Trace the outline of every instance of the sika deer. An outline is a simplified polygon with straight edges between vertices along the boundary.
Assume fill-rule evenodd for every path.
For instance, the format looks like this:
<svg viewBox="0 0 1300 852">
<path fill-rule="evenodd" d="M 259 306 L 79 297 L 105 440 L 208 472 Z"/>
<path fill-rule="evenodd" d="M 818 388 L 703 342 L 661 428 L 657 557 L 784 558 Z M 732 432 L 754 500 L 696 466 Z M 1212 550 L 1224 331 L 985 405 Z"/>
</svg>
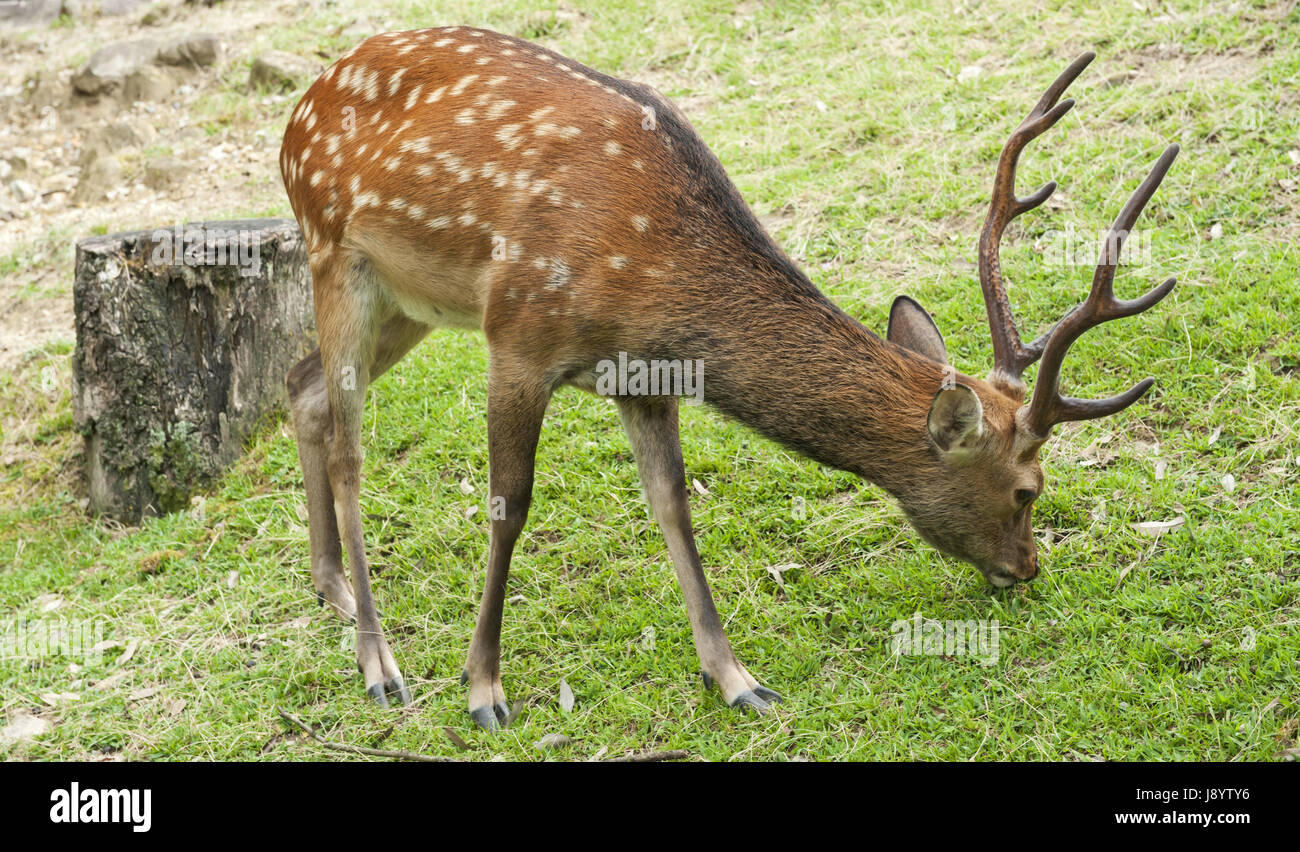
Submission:
<svg viewBox="0 0 1300 852">
<path fill-rule="evenodd" d="M 895 496 L 920 534 L 941 550 L 972 563 L 997 587 L 1032 578 L 1038 569 L 1031 517 L 1044 480 L 1036 454 L 1055 423 L 1114 414 L 1143 395 L 1151 379 L 1112 399 L 1088 403 L 1058 394 L 1061 359 L 1081 332 L 1101 322 L 1147 309 L 1171 290 L 1172 279 L 1134 302 L 1117 301 L 1111 290 L 1120 244 L 1177 153 L 1171 145 L 1116 221 L 1087 300 L 1042 337 L 1025 346 L 1017 335 L 998 263 L 998 243 L 1008 221 L 1047 199 L 1052 183 L 1023 201 L 1012 192 L 1018 153 L 1073 106 L 1056 100 L 1093 57 L 1086 53 L 1054 82 L 1003 150 L 980 248 L 980 277 L 994 339 L 996 367 L 987 383 L 950 369 L 941 336 L 924 310 L 905 296 L 895 301 L 884 341 L 829 301 L 764 232 L 717 160 L 680 112 L 651 87 L 612 78 L 534 44 L 480 29 L 451 27 L 376 36 L 338 60 L 305 94 L 288 123 L 281 154 L 282 177 L 309 251 L 321 348 L 293 368 L 287 380 L 308 501 L 312 578 L 321 599 L 358 624 L 357 659 L 370 696 L 410 697 L 382 631 L 370 589 L 359 505 L 362 412 L 366 388 L 438 324 L 482 327 L 490 348 L 488 410 L 491 528 L 485 590 L 463 675 L 474 721 L 495 729 L 508 713 L 499 670 L 502 607 L 512 550 L 528 513 L 539 432 L 552 390 L 566 384 L 595 391 L 598 364 L 620 358 L 703 360 L 706 401 L 771 438 L 828 465 L 857 473 Z M 721 626 L 694 543 L 673 395 L 615 397 L 654 516 L 662 528 L 683 593 L 706 682 L 717 682 L 728 704 L 761 711 L 778 698 L 737 661 Z M 1021 373 L 1041 356 L 1038 389 L 1027 406 Z"/>
</svg>

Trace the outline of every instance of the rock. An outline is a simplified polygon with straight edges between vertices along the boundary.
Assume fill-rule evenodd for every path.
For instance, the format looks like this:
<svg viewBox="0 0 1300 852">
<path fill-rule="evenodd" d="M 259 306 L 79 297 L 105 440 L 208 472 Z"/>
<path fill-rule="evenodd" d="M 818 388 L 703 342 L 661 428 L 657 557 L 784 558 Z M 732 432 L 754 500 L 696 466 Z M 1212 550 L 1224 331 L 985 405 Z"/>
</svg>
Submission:
<svg viewBox="0 0 1300 852">
<path fill-rule="evenodd" d="M 281 51 L 271 51 L 256 58 L 251 66 L 249 82 L 252 87 L 277 90 L 296 88 L 303 79 L 315 71 L 315 64 L 297 55 Z"/>
<path fill-rule="evenodd" d="M 73 195 L 74 202 L 90 202 L 102 200 L 109 191 L 122 183 L 122 173 L 121 166 L 117 158 L 111 155 L 104 155 L 96 158 L 84 167 Z"/>
<path fill-rule="evenodd" d="M 13 166 L 6 160 L 0 160 L 0 181 L 6 180 L 12 176 L 13 172 Z"/>
<path fill-rule="evenodd" d="M 133 71 L 152 62 L 159 49 L 158 41 L 150 39 L 115 43 L 101 48 L 94 53 L 87 62 L 72 78 L 72 84 L 75 91 L 81 94 L 91 96 L 114 91 L 121 87 L 126 77 Z"/>
<path fill-rule="evenodd" d="M 91 5 L 90 0 L 62 0 L 60 14 L 74 20 L 83 19 L 89 15 Z"/>
<path fill-rule="evenodd" d="M 48 721 L 32 714 L 24 709 L 19 709 L 14 714 L 7 725 L 0 732 L 0 744 L 7 745 L 40 736 L 50 731 L 51 725 Z"/>
<path fill-rule="evenodd" d="M 28 95 L 28 102 L 31 107 L 38 112 L 47 107 L 58 107 L 62 104 L 66 96 L 66 84 L 53 75 L 47 74 L 38 74 L 31 84 Z"/>
<path fill-rule="evenodd" d="M 145 65 L 134 70 L 126 76 L 122 89 L 122 100 L 129 104 L 139 101 L 146 102 L 156 102 L 165 100 L 173 91 L 173 82 L 170 76 L 160 68 L 152 65 Z"/>
<path fill-rule="evenodd" d="M 143 6 L 147 5 L 151 0 L 101 0 L 100 5 L 100 12 L 104 15 L 121 15 L 128 14 Z"/>
<path fill-rule="evenodd" d="M 36 188 L 31 184 L 23 180 L 17 179 L 10 182 L 9 186 L 10 192 L 16 200 L 22 203 L 30 202 L 36 199 L 38 192 Z"/>
<path fill-rule="evenodd" d="M 157 191 L 161 191 L 181 184 L 190 175 L 190 168 L 183 162 L 171 157 L 162 157 L 150 161 L 145 165 L 144 182 L 146 186 Z"/>
<path fill-rule="evenodd" d="M 300 233 L 291 219 L 203 223 L 84 239 L 77 244 L 74 303 L 77 344 L 73 359 L 75 425 L 84 437 L 89 509 L 133 524 L 144 516 L 187 508 L 194 493 L 212 482 L 238 458 L 243 444 L 285 400 L 285 379 L 288 369 L 310 350 L 313 326 L 310 276 Z"/>
<path fill-rule="evenodd" d="M 113 154 L 129 149 L 143 147 L 153 142 L 157 137 L 157 133 L 151 124 L 141 118 L 131 117 L 111 122 L 103 127 L 90 131 L 77 163 L 84 168 L 97 158 L 105 154 Z"/>
<path fill-rule="evenodd" d="M 185 37 L 172 43 L 160 50 L 156 58 L 157 62 L 168 65 L 185 66 L 197 68 L 213 66 L 219 61 L 223 53 L 223 45 L 217 36 L 210 34 Z"/>
<path fill-rule="evenodd" d="M 60 0 L 24 0 L 24 2 L 0 4 L 0 26 L 19 28 L 42 26 L 53 23 L 59 16 L 62 4 Z"/>
</svg>

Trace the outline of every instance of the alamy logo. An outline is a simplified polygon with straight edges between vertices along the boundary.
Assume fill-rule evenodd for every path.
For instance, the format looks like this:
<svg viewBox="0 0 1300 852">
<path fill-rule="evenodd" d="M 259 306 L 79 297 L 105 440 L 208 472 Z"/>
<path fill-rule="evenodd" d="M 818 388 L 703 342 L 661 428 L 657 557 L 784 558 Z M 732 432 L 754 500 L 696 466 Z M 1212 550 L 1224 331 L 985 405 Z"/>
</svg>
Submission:
<svg viewBox="0 0 1300 852">
<path fill-rule="evenodd" d="M 149 831 L 151 826 L 151 790 L 120 789 L 110 790 L 83 789 L 74 780 L 68 789 L 56 789 L 51 794 L 50 820 L 54 823 L 126 823 L 131 825 L 134 832 L 140 833 Z"/>
<path fill-rule="evenodd" d="M 629 359 L 626 352 L 620 352 L 617 362 L 605 358 L 597 364 L 596 394 L 603 396 L 685 396 L 687 404 L 699 404 L 703 401 L 704 385 L 703 359 L 659 360 Z"/>
<path fill-rule="evenodd" d="M 898 655 L 955 656 L 973 656 L 983 665 L 994 665 L 999 658 L 999 623 L 995 620 L 942 621 L 924 618 L 918 611 L 911 619 L 898 619 L 891 624 L 893 652 Z"/>
<path fill-rule="evenodd" d="M 151 263 L 156 266 L 235 266 L 244 277 L 256 275 L 260 269 L 260 238 L 254 230 L 243 228 L 222 229 L 198 225 L 185 226 L 178 225 L 169 229 L 157 229 L 152 234 Z"/>
</svg>

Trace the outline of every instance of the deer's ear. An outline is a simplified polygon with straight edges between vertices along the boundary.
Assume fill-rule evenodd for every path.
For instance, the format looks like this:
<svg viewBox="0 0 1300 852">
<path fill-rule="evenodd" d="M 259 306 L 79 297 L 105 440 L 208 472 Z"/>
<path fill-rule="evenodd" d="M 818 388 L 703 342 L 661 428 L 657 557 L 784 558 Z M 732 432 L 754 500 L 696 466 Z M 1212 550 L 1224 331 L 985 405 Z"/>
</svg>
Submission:
<svg viewBox="0 0 1300 852">
<path fill-rule="evenodd" d="M 948 363 L 946 349 L 942 336 L 930 315 L 919 303 L 907 296 L 898 296 L 894 301 L 891 308 L 887 332 L 887 340 L 944 365 Z"/>
<path fill-rule="evenodd" d="M 966 385 L 958 384 L 953 387 L 940 390 L 933 399 L 927 422 L 928 430 L 936 445 L 945 452 L 970 449 L 983 433 L 983 405 L 974 391 Z"/>
</svg>

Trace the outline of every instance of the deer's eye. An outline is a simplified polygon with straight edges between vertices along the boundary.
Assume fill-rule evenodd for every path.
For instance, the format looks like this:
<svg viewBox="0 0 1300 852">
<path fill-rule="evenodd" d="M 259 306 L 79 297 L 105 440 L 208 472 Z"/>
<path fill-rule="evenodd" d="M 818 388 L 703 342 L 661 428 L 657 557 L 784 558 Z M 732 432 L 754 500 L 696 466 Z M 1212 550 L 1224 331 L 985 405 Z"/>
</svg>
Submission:
<svg viewBox="0 0 1300 852">
<path fill-rule="evenodd" d="M 1015 501 L 1018 508 L 1023 508 L 1033 503 L 1036 499 L 1038 494 L 1035 490 L 1023 488 L 1015 490 L 1014 497 Z"/>
</svg>

